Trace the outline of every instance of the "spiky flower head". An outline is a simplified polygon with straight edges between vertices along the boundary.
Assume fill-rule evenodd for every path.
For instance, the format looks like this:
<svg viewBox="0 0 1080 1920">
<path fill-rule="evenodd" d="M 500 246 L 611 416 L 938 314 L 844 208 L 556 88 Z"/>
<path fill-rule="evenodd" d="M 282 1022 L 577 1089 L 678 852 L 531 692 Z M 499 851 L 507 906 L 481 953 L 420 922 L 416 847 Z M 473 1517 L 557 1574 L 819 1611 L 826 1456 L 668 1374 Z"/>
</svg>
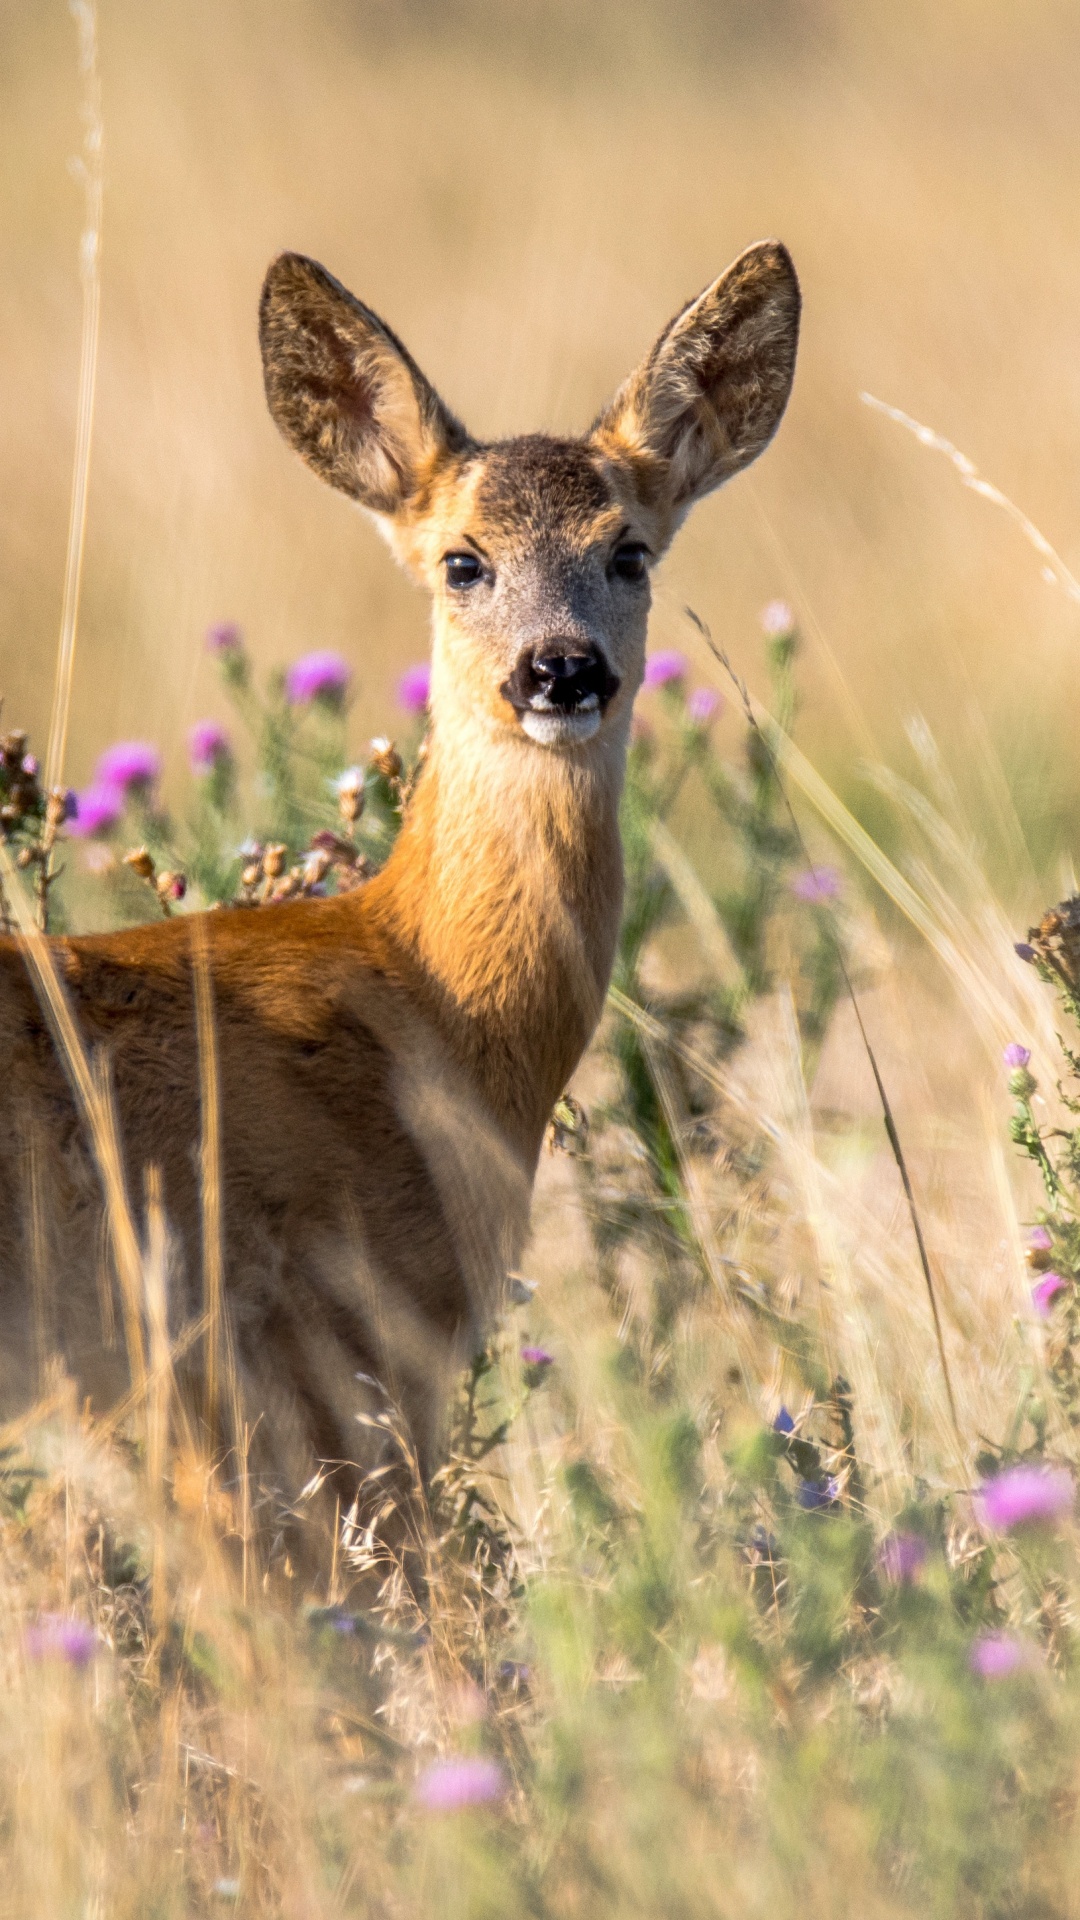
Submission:
<svg viewBox="0 0 1080 1920">
<path fill-rule="evenodd" d="M 688 670 L 686 658 L 677 650 L 662 650 L 651 655 L 646 659 L 643 684 L 646 689 L 652 690 L 683 681 Z"/>
<path fill-rule="evenodd" d="M 977 1500 L 978 1509 L 985 1524 L 996 1531 L 1008 1531 L 1015 1527 L 1045 1523 L 1065 1516 L 1072 1510 L 1075 1494 L 1073 1479 L 1067 1469 L 1031 1464 L 1017 1464 L 982 1484 Z"/>
<path fill-rule="evenodd" d="M 318 650 L 299 658 L 288 670 L 285 682 L 286 696 L 291 705 L 305 705 L 317 701 L 327 705 L 341 705 L 351 679 L 351 669 L 341 654 L 331 650 Z"/>
<path fill-rule="evenodd" d="M 509 1785 L 505 1771 L 497 1760 L 482 1756 L 460 1756 L 434 1762 L 421 1775 L 416 1786 L 416 1799 L 428 1812 L 445 1813 L 496 1801 L 504 1797 Z"/>
<path fill-rule="evenodd" d="M 208 775 L 231 757 L 231 744 L 227 731 L 217 721 L 206 720 L 193 724 L 188 735 L 188 749 L 191 768 L 196 775 Z"/>
<path fill-rule="evenodd" d="M 431 684 L 431 670 L 428 663 L 424 662 L 409 667 L 400 677 L 397 688 L 397 702 L 406 713 L 419 714 L 425 711 L 429 705 Z"/>
<path fill-rule="evenodd" d="M 161 770 L 161 757 L 156 747 L 149 742 L 131 740 L 117 742 L 105 750 L 99 758 L 95 772 L 95 781 L 101 788 L 112 788 L 122 795 L 146 790 L 158 780 Z"/>
</svg>

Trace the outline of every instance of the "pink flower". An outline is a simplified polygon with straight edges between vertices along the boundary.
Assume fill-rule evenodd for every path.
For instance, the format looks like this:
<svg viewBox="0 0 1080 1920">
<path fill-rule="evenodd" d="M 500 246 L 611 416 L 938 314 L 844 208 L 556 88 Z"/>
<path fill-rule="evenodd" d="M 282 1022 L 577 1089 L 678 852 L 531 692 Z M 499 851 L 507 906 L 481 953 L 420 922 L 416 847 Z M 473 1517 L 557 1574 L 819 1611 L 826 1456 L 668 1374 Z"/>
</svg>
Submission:
<svg viewBox="0 0 1080 1920">
<path fill-rule="evenodd" d="M 88 838 L 109 833 L 117 824 L 123 811 L 123 797 L 115 787 L 106 787 L 96 783 L 74 795 L 74 810 L 69 816 L 68 831 L 73 837 Z"/>
<path fill-rule="evenodd" d="M 328 704 L 339 704 L 343 698 L 351 678 L 351 669 L 342 656 L 334 651 L 320 650 L 303 656 L 289 668 L 286 678 L 286 695 L 292 705 L 302 705 L 319 699 Z"/>
<path fill-rule="evenodd" d="M 702 728 L 706 727 L 723 712 L 724 702 L 723 697 L 713 689 L 705 687 L 693 689 L 688 698 L 686 705 L 687 717 L 692 724 Z"/>
<path fill-rule="evenodd" d="M 188 738 L 189 761 L 195 775 L 205 775 L 211 773 L 219 763 L 230 757 L 231 747 L 227 732 L 218 722 L 209 720 L 196 723 L 189 731 Z"/>
<path fill-rule="evenodd" d="M 1028 1237 L 1029 1246 L 1033 1251 L 1042 1252 L 1050 1251 L 1053 1243 L 1051 1234 L 1045 1226 L 1037 1225 L 1030 1230 Z"/>
<path fill-rule="evenodd" d="M 1028 1068 L 1031 1057 L 1030 1050 L 1019 1043 L 1014 1043 L 1009 1044 L 1003 1051 L 1003 1062 L 1011 1070 L 1019 1070 Z"/>
<path fill-rule="evenodd" d="M 1006 1531 L 1017 1526 L 1054 1520 L 1070 1513 L 1074 1503 L 1075 1491 L 1071 1474 L 1065 1468 L 1050 1468 L 1032 1464 L 1019 1464 L 1006 1470 L 982 1485 L 976 1503 L 984 1523 L 995 1530 Z"/>
<path fill-rule="evenodd" d="M 99 1643 L 95 1634 L 87 1625 L 77 1619 L 58 1614 L 46 1613 L 27 1629 L 25 1637 L 26 1650 L 31 1659 L 38 1661 L 50 1659 L 59 1660 L 77 1668 L 84 1668 L 97 1652 Z"/>
<path fill-rule="evenodd" d="M 546 1368 L 554 1364 L 554 1356 L 542 1347 L 533 1345 L 528 1345 L 521 1348 L 521 1359 L 526 1366 L 538 1368 Z"/>
<path fill-rule="evenodd" d="M 1060 1291 L 1066 1288 L 1067 1282 L 1063 1276 L 1053 1271 L 1047 1271 L 1031 1289 L 1032 1302 L 1039 1315 L 1044 1318 L 1049 1317 L 1054 1299 Z"/>
<path fill-rule="evenodd" d="M 28 752 L 23 758 L 21 764 L 21 771 L 29 778 L 35 778 L 40 770 L 40 764 L 36 755 Z"/>
<path fill-rule="evenodd" d="M 878 1564 L 885 1578 L 894 1584 L 901 1585 L 912 1584 L 927 1558 L 927 1544 L 921 1536 L 903 1531 L 898 1531 L 889 1535 L 883 1542 L 878 1554 Z"/>
<path fill-rule="evenodd" d="M 461 1756 L 436 1762 L 426 1769 L 417 1782 L 416 1799 L 429 1812 L 443 1813 L 490 1802 L 503 1798 L 508 1790 L 508 1781 L 503 1767 L 494 1759 L 478 1756 Z"/>
<path fill-rule="evenodd" d="M 812 904 L 821 904 L 838 897 L 842 887 L 841 876 L 836 868 L 829 866 L 809 868 L 795 876 L 791 882 L 791 892 L 801 901 Z"/>
<path fill-rule="evenodd" d="M 207 651 L 219 655 L 238 652 L 242 646 L 242 633 L 239 625 L 234 622 L 222 622 L 213 625 L 207 630 L 206 639 Z"/>
<path fill-rule="evenodd" d="M 161 772 L 161 760 L 157 749 L 151 743 L 140 741 L 120 741 L 108 748 L 99 758 L 95 773 L 95 781 L 102 788 L 113 788 L 124 796 L 130 791 L 144 790 L 155 783 Z"/>
<path fill-rule="evenodd" d="M 643 685 L 648 689 L 655 689 L 684 679 L 687 671 L 687 661 L 682 654 L 674 650 L 664 650 L 651 655 L 646 661 Z"/>
<path fill-rule="evenodd" d="M 428 708 L 430 697 L 431 675 L 430 667 L 426 662 L 410 666 L 399 679 L 397 691 L 398 704 L 408 713 L 419 714 Z"/>
<path fill-rule="evenodd" d="M 777 598 L 768 602 L 761 612 L 760 617 L 761 628 L 766 635 L 772 638 L 785 637 L 794 631 L 796 624 L 796 617 L 790 605 L 782 599 Z"/>
<path fill-rule="evenodd" d="M 1004 1677 L 1031 1662 L 1031 1649 L 1016 1636 L 1002 1631 L 982 1633 L 974 1642 L 969 1653 L 969 1667 L 982 1678 L 993 1679 Z"/>
</svg>

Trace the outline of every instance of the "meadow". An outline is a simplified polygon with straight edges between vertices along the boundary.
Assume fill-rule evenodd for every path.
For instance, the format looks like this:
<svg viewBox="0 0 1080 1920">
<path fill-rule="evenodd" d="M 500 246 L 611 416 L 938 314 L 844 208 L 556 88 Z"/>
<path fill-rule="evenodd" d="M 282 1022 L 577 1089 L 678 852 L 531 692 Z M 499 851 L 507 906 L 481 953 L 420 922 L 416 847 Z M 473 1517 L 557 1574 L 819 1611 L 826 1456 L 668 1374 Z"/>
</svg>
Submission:
<svg viewBox="0 0 1080 1920">
<path fill-rule="evenodd" d="M 241 1459 L 202 1453 L 183 1422 L 166 1339 L 147 1399 L 111 1422 L 88 1418 L 41 1338 L 42 1401 L 0 1453 L 0 1915 L 591 1915 L 1069 1916 L 1077 1912 L 1077 1533 L 1077 979 L 1069 921 L 1028 928 L 1075 887 L 1075 374 L 1070 350 L 1080 275 L 1067 241 L 1077 181 L 1068 84 L 1079 29 L 1065 6 L 845 7 L 820 0 L 672 7 L 283 4 L 147 12 L 119 0 L 100 9 L 105 155 L 101 339 L 84 576 L 65 779 L 116 803 L 64 828 L 53 924 L 111 925 L 231 898 L 343 883 L 327 835 L 383 858 L 423 733 L 421 610 L 373 536 L 285 456 L 264 413 L 253 330 L 262 268 L 283 244 L 314 252 L 388 316 L 478 432 L 583 425 L 675 305 L 760 232 L 789 241 L 808 311 L 794 402 L 767 459 L 699 513 L 662 573 L 623 820 L 630 886 L 606 1023 L 551 1126 L 528 1249 L 500 1327 L 461 1387 L 444 1470 L 416 1499 L 417 1583 L 348 1525 L 323 1579 L 306 1590 L 259 1537 Z M 0 610 L 5 746 L 8 851 L 40 840 L 39 776 L 20 770 L 49 734 L 77 395 L 79 194 L 63 167 L 81 137 L 75 39 L 67 11 L 0 6 L 4 237 Z M 867 390 L 945 435 L 1054 542 L 1050 557 L 940 452 L 858 398 Z M 141 1223 L 148 1326 L 160 1328 L 160 1244 Z M 875 1064 L 910 1180 L 926 1263 L 885 1123 Z M 317 650 L 342 661 L 319 690 L 294 667 Z M 100 755 L 132 739 L 154 750 L 139 766 Z"/>
</svg>

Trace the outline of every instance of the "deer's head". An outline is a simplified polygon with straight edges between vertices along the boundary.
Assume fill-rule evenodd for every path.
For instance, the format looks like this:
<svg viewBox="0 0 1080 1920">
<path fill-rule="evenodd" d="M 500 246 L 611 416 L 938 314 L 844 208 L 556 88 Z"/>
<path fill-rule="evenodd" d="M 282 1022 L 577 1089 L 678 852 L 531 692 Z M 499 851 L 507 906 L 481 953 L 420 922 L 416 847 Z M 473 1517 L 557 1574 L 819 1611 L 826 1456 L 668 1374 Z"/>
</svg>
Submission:
<svg viewBox="0 0 1080 1920">
<path fill-rule="evenodd" d="M 262 294 L 260 330 L 268 405 L 281 433 L 317 473 L 373 514 L 398 554 L 428 586 L 436 602 L 433 713 L 466 712 L 520 745 L 573 753 L 602 732 L 624 731 L 643 668 L 651 572 L 691 504 L 757 458 L 775 431 L 791 391 L 801 300 L 790 256 L 777 241 L 753 246 L 668 324 L 647 357 L 581 439 L 558 439 L 541 433 L 486 445 L 471 439 L 388 327 L 313 260 L 285 253 L 269 269 Z"/>
</svg>

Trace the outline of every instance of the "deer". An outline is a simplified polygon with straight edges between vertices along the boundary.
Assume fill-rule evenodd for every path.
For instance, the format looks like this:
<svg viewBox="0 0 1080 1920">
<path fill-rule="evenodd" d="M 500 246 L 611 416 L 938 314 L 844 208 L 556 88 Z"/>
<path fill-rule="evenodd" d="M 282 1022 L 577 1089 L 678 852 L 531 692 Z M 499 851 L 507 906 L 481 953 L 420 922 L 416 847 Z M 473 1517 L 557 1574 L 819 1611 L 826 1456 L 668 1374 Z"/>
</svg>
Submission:
<svg viewBox="0 0 1080 1920">
<path fill-rule="evenodd" d="M 258 326 L 269 415 L 312 472 L 368 514 L 433 602 L 429 750 L 387 863 L 355 892 L 252 910 L 185 914 L 115 933 L 50 938 L 50 962 L 87 1053 L 106 1067 L 122 1171 L 134 1216 L 145 1224 L 144 1173 L 151 1163 L 167 1228 L 170 1333 L 198 1322 L 208 1281 L 200 1149 L 207 1118 L 197 1039 L 200 968 L 213 1022 L 219 1123 L 224 1295 L 232 1362 L 267 1483 L 286 1502 L 318 1471 L 362 1474 L 370 1464 L 371 1407 L 392 1390 L 425 1474 L 436 1464 L 453 1380 L 489 1330 L 527 1236 L 531 1196 L 547 1123 L 601 1019 L 615 951 L 623 887 L 618 815 L 633 703 L 643 676 L 652 573 L 693 504 L 755 461 L 774 436 L 792 389 L 800 315 L 800 287 L 787 249 L 772 239 L 753 246 L 678 312 L 582 437 L 533 433 L 486 443 L 468 433 L 388 326 L 313 259 L 285 252 L 267 270 Z M 9 1418 L 34 1396 L 42 1336 L 94 1408 L 117 1404 L 130 1389 L 131 1357 L 115 1334 L 103 1188 L 64 1060 L 17 938 L 0 941 L 0 1069 L 10 1120 L 0 1139 L 0 1416 Z"/>
</svg>

